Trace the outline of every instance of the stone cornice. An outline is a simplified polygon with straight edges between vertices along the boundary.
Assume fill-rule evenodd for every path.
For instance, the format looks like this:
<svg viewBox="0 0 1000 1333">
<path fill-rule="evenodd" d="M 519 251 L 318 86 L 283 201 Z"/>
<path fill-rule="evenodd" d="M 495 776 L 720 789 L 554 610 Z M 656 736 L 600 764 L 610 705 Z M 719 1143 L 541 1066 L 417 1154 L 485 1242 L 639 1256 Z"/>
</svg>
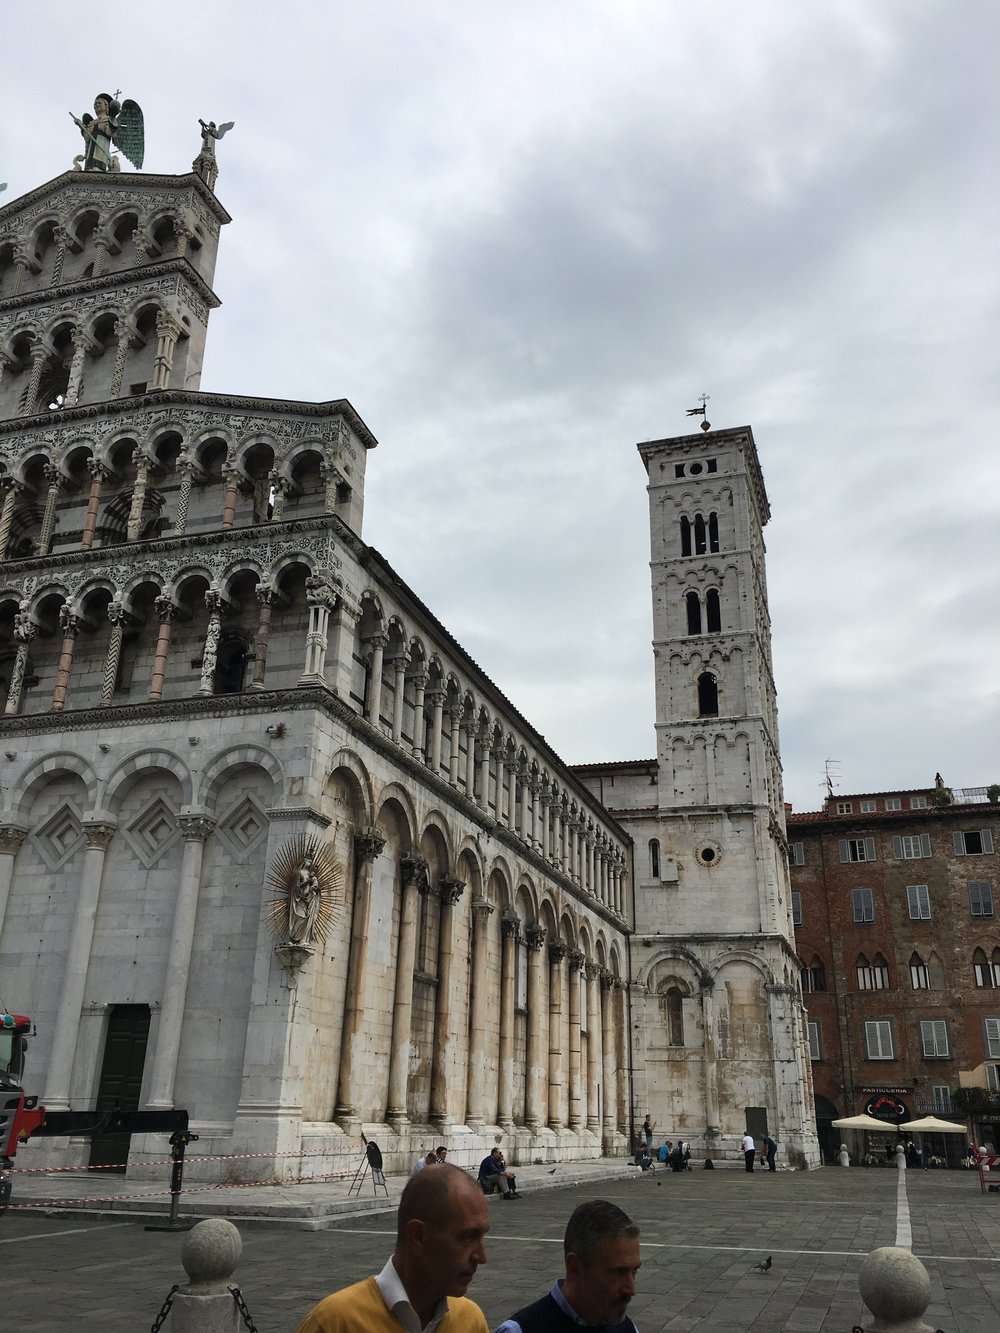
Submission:
<svg viewBox="0 0 1000 1333">
<path fill-rule="evenodd" d="M 21 435 L 36 427 L 51 429 L 53 425 L 88 421 L 100 417 L 114 418 L 131 416 L 140 408 L 177 406 L 180 410 L 196 407 L 256 415 L 272 413 L 278 416 L 336 417 L 342 415 L 363 445 L 369 449 L 376 447 L 378 442 L 347 399 L 313 402 L 245 397 L 169 389 L 148 392 L 142 395 L 122 398 L 60 409 L 59 413 L 47 412 L 0 421 L 0 437 L 6 434 Z"/>
<path fill-rule="evenodd" d="M 137 172 L 96 173 L 68 170 L 31 191 L 10 201 L 0 208 L 0 231 L 7 219 L 67 187 L 84 192 L 102 190 L 112 192 L 125 191 L 136 188 L 188 190 L 193 188 L 205 205 L 221 224 L 228 224 L 232 218 L 205 181 L 196 172 L 188 172 L 181 175 L 166 175 Z"/>
<path fill-rule="evenodd" d="M 325 514 L 249 526 L 173 536 L 49 555 L 27 557 L 0 563 L 0 580 L 9 581 L 14 576 L 44 573 L 48 575 L 60 569 L 127 563 L 132 567 L 147 557 L 153 560 L 182 551 L 244 545 L 251 550 L 255 542 L 270 543 L 276 540 L 287 540 L 298 534 L 328 529 L 350 546 L 359 540 L 338 515 Z"/>
<path fill-rule="evenodd" d="M 186 257 L 170 257 L 165 260 L 60 285 L 10 296 L 0 301 L 0 314 L 19 309 L 41 308 L 46 310 L 71 297 L 109 291 L 119 286 L 140 284 L 179 272 L 196 290 L 201 300 L 211 309 L 218 308 L 222 302 Z"/>
</svg>

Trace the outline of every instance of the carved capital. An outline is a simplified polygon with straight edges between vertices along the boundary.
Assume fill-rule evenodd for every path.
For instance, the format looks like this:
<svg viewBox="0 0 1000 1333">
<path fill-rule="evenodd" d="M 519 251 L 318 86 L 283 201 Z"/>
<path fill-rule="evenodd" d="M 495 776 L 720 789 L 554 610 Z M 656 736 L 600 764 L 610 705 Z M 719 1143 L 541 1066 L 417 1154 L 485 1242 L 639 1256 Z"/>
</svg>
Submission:
<svg viewBox="0 0 1000 1333">
<path fill-rule="evenodd" d="M 466 886 L 466 882 L 451 876 L 440 876 L 439 887 L 442 904 L 446 906 L 453 906 L 458 903 Z"/>
<path fill-rule="evenodd" d="M 504 937 L 516 940 L 520 940 L 521 936 L 521 923 L 518 917 L 512 913 L 504 913 L 501 918 L 501 930 Z"/>
<path fill-rule="evenodd" d="M 382 852 L 385 846 L 386 839 L 377 828 L 373 826 L 362 832 L 355 834 L 354 843 L 356 860 L 360 863 L 368 861 L 374 861 Z"/>
<path fill-rule="evenodd" d="M 28 612 L 17 612 L 14 618 L 14 636 L 20 643 L 27 643 L 33 640 L 37 635 L 38 627 Z"/>
<path fill-rule="evenodd" d="M 115 832 L 115 825 L 109 823 L 99 822 L 90 823 L 84 822 L 83 829 L 88 849 L 92 849 L 106 851 Z"/>
<path fill-rule="evenodd" d="M 50 491 L 54 491 L 58 492 L 64 484 L 64 480 L 58 468 L 53 464 L 49 463 L 45 463 L 42 470 L 47 485 Z"/>
<path fill-rule="evenodd" d="M 549 944 L 548 953 L 550 964 L 557 969 L 567 957 L 568 949 L 562 942 L 557 941 Z"/>
<path fill-rule="evenodd" d="M 429 887 L 429 881 L 428 876 L 429 868 L 427 860 L 422 855 L 403 855 L 400 859 L 400 868 L 402 883 L 406 885 L 413 885 L 419 892 L 426 893 Z"/>
<path fill-rule="evenodd" d="M 544 927 L 534 925 L 526 926 L 525 935 L 526 944 L 528 948 L 533 951 L 540 951 L 544 946 L 547 936 L 547 932 Z"/>
<path fill-rule="evenodd" d="M 266 606 L 273 606 L 278 599 L 278 594 L 276 589 L 271 585 L 267 583 L 258 583 L 255 592 L 256 599 L 261 607 Z"/>
<path fill-rule="evenodd" d="M 182 814 L 176 819 L 185 841 L 196 841 L 203 842 L 215 828 L 215 820 L 207 815 L 197 814 Z"/>
<path fill-rule="evenodd" d="M 161 595 L 154 599 L 154 607 L 157 615 L 162 622 L 168 623 L 173 621 L 179 609 L 169 596 L 165 595 Z"/>
<path fill-rule="evenodd" d="M 588 982 L 591 982 L 600 977 L 602 973 L 600 965 L 593 963 L 585 963 L 585 975 Z"/>
<path fill-rule="evenodd" d="M 329 610 L 335 606 L 338 594 L 338 590 L 331 578 L 325 575 L 315 575 L 307 578 L 305 585 L 307 601 L 310 606 L 322 606 Z"/>
<path fill-rule="evenodd" d="M 495 909 L 494 905 L 484 898 L 476 898 L 472 904 L 472 910 L 474 915 L 484 921 L 488 919 L 493 913 Z"/>
<path fill-rule="evenodd" d="M 129 622 L 129 618 L 121 602 L 117 600 L 112 600 L 109 604 L 107 610 L 108 619 L 113 626 L 124 626 Z"/>
<path fill-rule="evenodd" d="M 0 854 L 15 856 L 26 838 L 28 829 L 15 825 L 0 826 Z"/>
<path fill-rule="evenodd" d="M 585 956 L 582 951 L 575 949 L 568 950 L 569 970 L 574 973 L 578 973 L 584 968 Z"/>
<path fill-rule="evenodd" d="M 223 594 L 219 591 L 214 589 L 207 589 L 204 595 L 205 602 L 210 614 L 219 614 L 223 610 L 224 604 Z"/>
<path fill-rule="evenodd" d="M 59 610 L 59 622 L 64 636 L 75 638 L 79 635 L 83 624 L 82 617 L 73 613 L 68 604 L 64 603 Z"/>
<path fill-rule="evenodd" d="M 105 482 L 112 474 L 111 470 L 106 464 L 93 457 L 89 457 L 86 462 L 87 469 L 94 481 Z"/>
</svg>

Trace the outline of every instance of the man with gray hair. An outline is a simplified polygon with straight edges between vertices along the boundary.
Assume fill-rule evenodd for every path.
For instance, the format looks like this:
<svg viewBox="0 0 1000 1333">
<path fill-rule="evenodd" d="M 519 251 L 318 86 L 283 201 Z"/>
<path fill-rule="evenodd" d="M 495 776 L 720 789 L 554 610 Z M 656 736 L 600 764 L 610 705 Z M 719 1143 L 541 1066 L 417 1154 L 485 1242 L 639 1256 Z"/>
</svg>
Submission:
<svg viewBox="0 0 1000 1333">
<path fill-rule="evenodd" d="M 635 1278 L 640 1266 L 639 1229 L 622 1209 L 607 1201 L 598 1199 L 579 1205 L 571 1215 L 564 1238 L 565 1277 L 556 1282 L 547 1296 L 515 1313 L 497 1328 L 496 1333 L 572 1333 L 582 1325 L 599 1325 L 604 1333 L 637 1333 L 636 1327 L 625 1311 L 635 1292 Z"/>
</svg>

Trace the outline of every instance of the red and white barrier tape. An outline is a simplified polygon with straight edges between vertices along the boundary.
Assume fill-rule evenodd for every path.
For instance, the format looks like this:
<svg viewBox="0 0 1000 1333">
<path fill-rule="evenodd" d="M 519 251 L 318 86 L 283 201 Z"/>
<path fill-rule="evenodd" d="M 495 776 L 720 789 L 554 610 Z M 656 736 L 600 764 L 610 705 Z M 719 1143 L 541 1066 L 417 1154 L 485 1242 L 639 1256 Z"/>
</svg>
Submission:
<svg viewBox="0 0 1000 1333">
<path fill-rule="evenodd" d="M 218 1155 L 207 1155 L 191 1154 L 186 1156 L 184 1160 L 186 1168 L 196 1163 L 216 1161 L 228 1161 L 258 1159 L 333 1157 L 348 1155 L 356 1156 L 364 1151 L 359 1144 L 356 1150 L 340 1149 L 332 1151 L 234 1154 Z M 126 1170 L 130 1163 L 123 1163 L 50 1167 L 13 1167 L 12 1172 L 22 1174 L 54 1174 L 62 1172 L 101 1171 L 102 1170 Z M 173 1166 L 173 1159 L 159 1159 L 133 1164 L 145 1167 L 162 1165 Z"/>
<path fill-rule="evenodd" d="M 70 1208 L 86 1204 L 130 1202 L 130 1200 L 172 1196 L 172 1190 L 162 1190 L 119 1194 L 114 1196 L 52 1199 L 29 1203 L 9 1203 L 9 1209 L 47 1209 Z M 265 1180 L 242 1182 L 222 1182 L 185 1188 L 180 1193 L 180 1197 L 197 1192 L 210 1192 L 229 1189 L 282 1186 L 312 1183 L 321 1183 L 335 1179 L 344 1179 L 355 1174 L 352 1170 L 284 1180 L 276 1178 Z"/>
</svg>

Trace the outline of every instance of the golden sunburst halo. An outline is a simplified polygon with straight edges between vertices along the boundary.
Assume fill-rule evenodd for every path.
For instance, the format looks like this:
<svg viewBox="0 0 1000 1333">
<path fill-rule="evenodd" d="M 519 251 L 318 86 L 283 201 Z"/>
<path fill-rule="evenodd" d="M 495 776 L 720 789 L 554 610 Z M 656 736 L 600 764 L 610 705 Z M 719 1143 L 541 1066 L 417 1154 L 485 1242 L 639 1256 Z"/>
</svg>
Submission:
<svg viewBox="0 0 1000 1333">
<path fill-rule="evenodd" d="M 266 881 L 267 885 L 276 891 L 265 907 L 265 914 L 273 933 L 279 941 L 288 936 L 289 902 L 299 869 L 307 858 L 311 859 L 313 871 L 319 884 L 319 901 L 312 938 L 319 944 L 324 943 L 344 904 L 345 870 L 343 864 L 335 860 L 332 844 L 312 835 L 300 833 L 287 840 L 276 853 Z"/>
</svg>

